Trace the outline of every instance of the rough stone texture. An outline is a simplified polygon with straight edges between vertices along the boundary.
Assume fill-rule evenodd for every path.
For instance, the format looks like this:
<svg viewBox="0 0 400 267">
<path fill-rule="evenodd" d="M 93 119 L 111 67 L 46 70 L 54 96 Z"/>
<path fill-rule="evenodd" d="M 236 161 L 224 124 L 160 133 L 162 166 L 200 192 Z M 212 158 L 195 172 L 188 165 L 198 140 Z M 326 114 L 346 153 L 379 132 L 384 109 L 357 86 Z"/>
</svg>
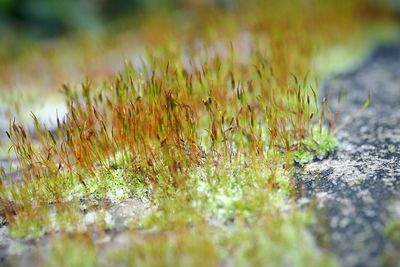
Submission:
<svg viewBox="0 0 400 267">
<path fill-rule="evenodd" d="M 341 88 L 345 88 L 347 92 L 346 100 L 342 108 L 342 117 L 339 124 L 348 122 L 344 127 L 340 128 L 336 134 L 338 141 L 338 147 L 335 153 L 326 159 L 308 164 L 299 176 L 299 192 L 302 199 L 314 199 L 319 211 L 318 222 L 313 231 L 321 241 L 328 236 L 328 240 L 325 245 L 338 255 L 344 266 L 378 266 L 383 265 L 382 259 L 386 250 L 397 250 L 400 256 L 400 247 L 392 242 L 384 233 L 386 225 L 392 217 L 392 210 L 388 208 L 394 200 L 400 199 L 400 45 L 388 45 L 377 49 L 363 66 L 352 72 L 334 77 L 326 82 L 323 90 L 332 100 L 336 98 Z M 356 112 L 363 104 L 369 92 L 371 96 L 372 102 L 368 109 L 360 112 Z M 334 109 L 339 107 L 334 105 Z"/>
</svg>

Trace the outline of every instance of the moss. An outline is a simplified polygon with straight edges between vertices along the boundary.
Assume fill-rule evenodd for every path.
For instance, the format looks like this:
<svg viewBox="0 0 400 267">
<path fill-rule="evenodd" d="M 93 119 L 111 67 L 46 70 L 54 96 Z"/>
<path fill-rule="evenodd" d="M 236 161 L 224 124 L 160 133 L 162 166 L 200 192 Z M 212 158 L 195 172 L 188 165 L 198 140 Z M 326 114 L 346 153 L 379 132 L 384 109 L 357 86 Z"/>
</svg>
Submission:
<svg viewBox="0 0 400 267">
<path fill-rule="evenodd" d="M 386 225 L 385 230 L 385 235 L 391 240 L 399 243 L 400 245 L 400 223 L 398 220 L 394 219 L 393 219 Z"/>
<path fill-rule="evenodd" d="M 280 189 L 276 191 L 265 190 L 270 173 L 267 169 L 251 165 L 232 164 L 235 166 L 212 168 L 212 179 L 208 179 L 205 171 L 197 170 L 189 181 L 196 181 L 188 184 L 181 190 L 169 190 L 168 197 L 164 198 L 165 194 L 160 194 L 160 198 L 155 197 L 155 203 L 157 207 L 146 220 L 145 227 L 156 228 L 161 232 L 141 243 L 133 242 L 128 251 L 136 251 L 129 256 L 124 251 L 120 251 L 116 257 L 120 260 L 132 262 L 132 266 L 139 263 L 145 266 L 201 266 L 204 262 L 196 261 L 196 252 L 202 253 L 209 261 L 210 266 L 218 266 L 222 263 L 228 263 L 233 266 L 254 266 L 268 264 L 275 266 L 289 265 L 294 266 L 337 266 L 334 258 L 318 250 L 312 240 L 308 235 L 306 228 L 311 222 L 312 217 L 308 214 L 294 210 L 289 215 L 283 215 L 280 210 L 284 205 L 288 205 L 288 191 L 290 180 L 283 172 L 276 177 Z M 185 249 L 194 247 L 189 253 Z"/>
<path fill-rule="evenodd" d="M 46 205 L 42 205 L 41 207 L 28 209 L 18 212 L 18 214 L 9 218 L 10 224 L 9 228 L 10 230 L 10 235 L 14 238 L 36 238 L 42 236 L 47 233 L 61 232 L 81 232 L 86 230 L 86 229 L 81 212 L 74 203 L 69 203 L 68 205 L 56 206 L 50 208 Z"/>
<path fill-rule="evenodd" d="M 70 236 L 63 236 L 54 238 L 52 242 L 52 246 L 49 254 L 46 258 L 42 264 L 42 266 L 50 267 L 52 266 L 75 267 L 92 267 L 99 266 L 98 252 L 95 246 L 89 236 L 83 235 L 74 235 Z"/>
<path fill-rule="evenodd" d="M 198 14 L 205 33 L 189 25 L 195 38 L 171 31 L 171 38 L 151 47 L 143 57 L 139 72 L 135 62 L 126 62 L 123 70 L 102 84 L 85 80 L 78 89 L 63 85 L 64 96 L 68 107 L 64 118 L 58 121 L 54 133 L 47 131 L 45 123 L 32 115 L 37 135 L 35 141 L 21 124 L 11 122 L 8 133 L 23 173 L 24 182 L 0 187 L 1 202 L 15 204 L 19 208 L 6 215 L 13 237 L 35 237 L 48 233 L 83 233 L 54 239 L 52 249 L 44 264 L 48 266 L 97 266 L 109 260 L 118 264 L 137 266 L 237 266 L 260 265 L 283 266 L 331 266 L 337 264 L 333 256 L 317 247 L 307 231 L 313 214 L 297 210 L 292 196 L 294 162 L 302 164 L 332 152 L 336 146 L 335 137 L 323 130 L 329 110 L 318 102 L 318 85 L 310 82 L 319 74 L 313 69 L 306 75 L 314 56 L 314 48 L 320 45 L 324 48 L 335 44 L 335 37 L 344 40 L 353 38 L 354 32 L 362 31 L 364 4 L 357 1 L 345 4 L 340 1 L 323 1 L 304 8 L 302 0 L 289 3 L 272 1 L 254 6 L 250 3 L 241 10 L 240 19 L 234 14 Z M 126 248 L 118 248 L 116 255 L 101 254 L 89 235 L 98 235 L 114 227 L 110 212 L 97 204 L 103 201 L 120 202 L 133 195 L 146 198 L 151 204 L 150 215 L 142 214 L 127 233 L 132 238 Z M 95 203 L 93 208 L 85 207 L 85 202 Z M 246 21 L 247 26 L 239 27 L 239 21 Z M 84 58 L 98 58 L 90 53 Z M 79 257 L 84 250 L 86 259 Z"/>
<path fill-rule="evenodd" d="M 337 146 L 337 142 L 333 134 L 328 132 L 324 130 L 320 132 L 316 130 L 313 135 L 309 137 L 302 141 L 302 145 L 293 153 L 294 160 L 300 164 L 304 164 L 312 161 L 316 157 L 322 157 L 327 155 L 333 152 Z"/>
<path fill-rule="evenodd" d="M 197 223 L 196 229 L 183 227 L 173 230 L 159 232 L 155 234 L 142 236 L 142 242 L 133 241 L 127 250 L 122 250 L 111 256 L 115 263 L 122 262 L 129 262 L 129 266 L 205 266 L 221 266 L 221 264 L 228 264 L 232 266 L 262 266 L 266 265 L 277 266 L 336 266 L 337 262 L 331 257 L 323 253 L 316 251 L 312 241 L 304 230 L 304 226 L 307 221 L 301 213 L 295 213 L 283 218 L 269 210 L 249 228 L 242 225 L 243 222 L 237 221 L 228 227 L 220 226 L 212 227 Z"/>
<path fill-rule="evenodd" d="M 294 158 L 296 162 L 300 164 L 304 164 L 310 162 L 314 159 L 314 155 L 311 152 L 307 151 L 303 148 L 299 148 L 294 154 Z"/>
<path fill-rule="evenodd" d="M 34 218 L 33 221 L 27 221 L 27 217 L 26 219 L 23 215 L 19 215 L 21 216 L 14 221 L 13 220 L 9 229 L 11 237 L 19 239 L 20 238 L 32 239 L 37 238 L 43 236 L 46 232 L 46 225 L 44 221 L 40 219 Z M 19 219 L 22 217 L 23 217 L 23 219 Z"/>
</svg>

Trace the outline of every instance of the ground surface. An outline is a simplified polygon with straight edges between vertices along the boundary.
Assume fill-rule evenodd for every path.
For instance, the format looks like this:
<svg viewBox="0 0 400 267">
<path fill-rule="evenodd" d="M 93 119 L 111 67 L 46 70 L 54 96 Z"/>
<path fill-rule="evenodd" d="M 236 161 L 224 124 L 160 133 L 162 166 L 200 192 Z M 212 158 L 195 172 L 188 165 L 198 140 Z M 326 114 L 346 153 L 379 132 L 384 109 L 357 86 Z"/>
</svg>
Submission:
<svg viewBox="0 0 400 267">
<path fill-rule="evenodd" d="M 321 161 L 317 161 L 307 165 L 300 176 L 299 190 L 302 197 L 301 201 L 307 202 L 307 198 L 315 198 L 320 213 L 318 226 L 314 230 L 317 235 L 328 246 L 343 260 L 344 266 L 378 266 L 384 264 L 382 260 L 386 259 L 386 264 L 390 266 L 398 266 L 400 258 L 392 255 L 400 255 L 400 247 L 390 240 L 390 236 L 385 236 L 385 229 L 390 220 L 400 220 L 398 212 L 400 195 L 400 45 L 389 45 L 378 48 L 360 68 L 346 74 L 336 76 L 325 83 L 323 90 L 333 100 L 341 89 L 345 88 L 347 92 L 346 100 L 341 109 L 343 114 L 339 124 L 347 122 L 345 126 L 338 129 L 336 136 L 338 140 L 338 150 L 328 158 Z M 370 107 L 352 117 L 356 111 L 362 106 L 370 91 L 372 101 Z M 329 237 L 327 242 L 325 234 Z"/>
<path fill-rule="evenodd" d="M 386 225 L 392 218 L 396 219 L 396 209 L 399 210 L 400 194 L 400 169 L 399 164 L 400 147 L 400 44 L 378 48 L 368 61 L 355 71 L 328 80 L 325 84 L 324 91 L 329 93 L 331 100 L 341 87 L 345 87 L 348 92 L 342 110 L 343 115 L 339 124 L 349 122 L 336 133 L 339 143 L 337 151 L 327 159 L 316 161 L 305 166 L 298 178 L 299 204 L 308 203 L 310 199 L 315 199 L 318 210 L 318 221 L 313 231 L 321 244 L 327 246 L 341 258 L 345 266 L 373 266 L 382 265 L 382 256 L 386 256 L 389 265 L 394 265 L 399 259 L 395 257 L 400 247 L 384 235 Z M 47 237 L 37 241 L 28 240 L 16 241 L 9 237 L 7 228 L 4 224 L 0 229 L 0 264 L 7 264 L 23 266 L 30 262 L 35 244 L 45 248 Z M 120 234 L 124 227 L 124 222 L 146 212 L 146 204 L 136 199 L 131 199 L 109 207 L 109 213 L 116 222 L 116 229 L 109 233 L 108 237 L 99 241 L 105 243 L 104 247 L 124 244 L 124 236 Z M 372 102 L 370 108 L 360 113 L 354 118 L 348 117 L 364 104 L 368 92 L 371 92 Z M 0 160 L 2 166 L 10 163 L 4 160 Z M 90 212 L 88 212 L 87 220 L 90 221 Z M 16 171 L 12 176 L 18 176 Z M 133 211 L 132 206 L 138 209 Z"/>
</svg>

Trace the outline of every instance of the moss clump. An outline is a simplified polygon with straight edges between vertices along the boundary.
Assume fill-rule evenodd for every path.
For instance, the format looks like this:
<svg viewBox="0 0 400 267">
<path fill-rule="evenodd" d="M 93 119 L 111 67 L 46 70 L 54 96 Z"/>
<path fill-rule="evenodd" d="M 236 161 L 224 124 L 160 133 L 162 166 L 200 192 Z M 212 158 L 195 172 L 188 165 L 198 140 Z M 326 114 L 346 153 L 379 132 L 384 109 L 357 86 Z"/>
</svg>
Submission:
<svg viewBox="0 0 400 267">
<path fill-rule="evenodd" d="M 392 219 L 387 225 L 385 229 L 385 235 L 390 239 L 400 244 L 400 223 L 398 220 Z"/>
<path fill-rule="evenodd" d="M 294 153 L 294 159 L 297 163 L 302 164 L 308 163 L 313 160 L 316 156 L 319 157 L 327 155 L 334 151 L 337 145 L 337 142 L 333 134 L 326 131 L 321 131 L 323 132 L 318 132 L 314 133 L 312 138 L 309 138 L 303 141 L 302 145 Z"/>
<path fill-rule="evenodd" d="M 48 255 L 42 264 L 42 266 L 50 267 L 54 266 L 73 267 L 92 267 L 99 266 L 100 262 L 98 256 L 98 252 L 92 240 L 86 235 L 74 235 L 70 236 L 63 236 L 57 237 L 53 239 L 52 246 Z"/>
<path fill-rule="evenodd" d="M 86 201 L 111 201 L 118 202 L 134 195 L 144 197 L 152 205 L 148 216 L 140 216 L 127 233 L 132 236 L 127 249 L 122 249 L 113 260 L 117 263 L 148 266 L 249 265 L 330 266 L 336 264 L 332 256 L 318 249 L 306 232 L 313 214 L 298 211 L 290 193 L 295 162 L 304 163 L 331 152 L 337 146 L 334 138 L 322 125 L 334 125 L 334 116 L 326 101 L 319 105 L 317 78 L 311 64 L 317 48 L 333 45 L 337 39 L 351 39 L 356 31 L 361 31 L 367 19 L 362 14 L 369 9 L 369 17 L 386 18 L 384 10 L 371 9 L 363 2 L 356 0 L 349 3 L 340 1 L 315 1 L 311 6 L 301 1 L 270 1 L 244 4 L 232 14 L 210 10 L 196 15 L 200 23 L 185 29 L 186 35 L 175 31 L 179 23 L 170 28 L 171 37 L 152 46 L 141 58 L 141 63 L 126 61 L 121 72 L 101 83 L 87 79 L 77 88 L 67 85 L 62 86 L 67 109 L 65 116 L 56 120 L 57 128 L 51 131 L 36 116 L 32 115 L 36 136 L 19 123 L 12 121 L 7 132 L 21 169 L 24 182 L 0 185 L 0 201 L 5 207 L 6 219 L 15 237 L 37 236 L 45 233 L 86 232 L 86 238 L 70 236 L 55 241 L 52 251 L 47 259 L 48 265 L 72 266 L 79 264 L 78 251 L 87 250 L 87 259 L 81 262 L 90 266 L 103 264 L 97 258 L 111 259 L 109 255 L 99 253 L 90 236 L 113 227 L 111 214 L 104 209 L 89 211 L 79 205 Z M 84 220 L 94 227 L 81 227 Z M 55 205 L 54 213 L 48 210 Z"/>
</svg>

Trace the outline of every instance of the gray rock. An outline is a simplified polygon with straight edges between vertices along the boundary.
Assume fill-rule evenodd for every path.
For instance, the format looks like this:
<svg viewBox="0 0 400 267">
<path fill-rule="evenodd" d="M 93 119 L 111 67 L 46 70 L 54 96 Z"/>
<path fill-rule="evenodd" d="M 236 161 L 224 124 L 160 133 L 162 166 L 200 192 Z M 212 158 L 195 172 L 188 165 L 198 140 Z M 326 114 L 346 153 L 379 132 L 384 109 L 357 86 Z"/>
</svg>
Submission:
<svg viewBox="0 0 400 267">
<path fill-rule="evenodd" d="M 384 234 L 385 227 L 391 214 L 387 204 L 394 199 L 400 199 L 400 56 L 400 44 L 383 46 L 377 49 L 363 66 L 349 73 L 333 77 L 326 82 L 323 91 L 334 99 L 339 92 L 338 88 L 345 88 L 347 92 L 346 101 L 342 109 L 342 117 L 339 123 L 350 122 L 339 130 L 336 134 L 338 141 L 337 151 L 329 158 L 308 164 L 298 176 L 298 191 L 301 198 L 316 198 L 319 202 L 320 222 L 314 228 L 314 232 L 318 235 L 326 235 L 330 237 L 330 249 L 342 259 L 343 266 L 378 266 L 382 264 L 381 257 L 391 242 Z M 361 112 L 353 118 L 354 113 L 361 108 L 369 92 L 373 101 L 369 108 Z M 321 231 L 322 223 L 328 219 L 328 226 Z M 318 183 L 309 176 L 315 177 L 320 176 Z M 337 110 L 338 106 L 333 103 L 333 108 Z"/>
</svg>

